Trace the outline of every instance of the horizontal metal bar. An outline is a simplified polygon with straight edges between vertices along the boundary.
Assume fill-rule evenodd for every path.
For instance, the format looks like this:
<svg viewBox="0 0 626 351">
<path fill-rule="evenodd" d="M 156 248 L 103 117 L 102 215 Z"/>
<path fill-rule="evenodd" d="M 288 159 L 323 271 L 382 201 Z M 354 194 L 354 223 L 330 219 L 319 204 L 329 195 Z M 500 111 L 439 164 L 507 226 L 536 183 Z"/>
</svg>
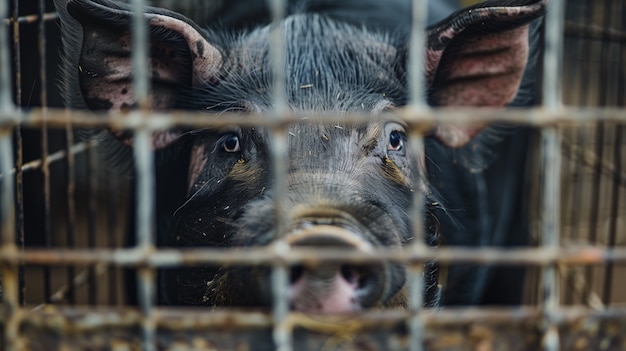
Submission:
<svg viewBox="0 0 626 351">
<path fill-rule="evenodd" d="M 66 128 L 68 122 L 76 127 L 91 128 L 136 129 L 162 130 L 178 126 L 201 128 L 218 128 L 231 125 L 276 127 L 296 123 L 363 123 L 372 122 L 373 116 L 364 114 L 355 114 L 346 116 L 326 115 L 317 116 L 299 115 L 289 115 L 280 120 L 265 117 L 258 115 L 247 115 L 228 113 L 218 113 L 179 111 L 168 113 L 151 113 L 150 118 L 129 118 L 130 114 L 120 113 L 97 113 L 86 111 L 71 111 L 50 108 L 46 110 L 36 109 L 20 111 L 10 116 L 0 116 L 0 128 L 11 128 L 19 125 L 37 127 L 45 121 L 49 127 Z M 626 108 L 572 108 L 568 107 L 549 109 L 539 107 L 530 109 L 512 109 L 502 110 L 487 108 L 475 108 L 399 109 L 388 115 L 392 119 L 401 119 L 411 126 L 428 131 L 436 124 L 456 123 L 461 124 L 468 124 L 494 122 L 540 126 L 559 125 L 571 125 L 601 121 L 626 122 Z"/>
<path fill-rule="evenodd" d="M 39 18 L 39 15 L 35 14 L 32 15 L 20 16 L 17 20 L 19 24 L 30 24 L 38 22 Z M 44 14 L 43 18 L 44 22 L 53 21 L 55 20 L 59 17 L 57 12 L 49 12 Z M 13 23 L 15 19 L 11 18 L 5 18 L 3 21 L 5 25 L 9 25 Z"/>
<path fill-rule="evenodd" d="M 32 171 L 41 168 L 43 164 L 43 159 L 37 159 L 23 164 L 21 167 L 22 172 Z M 60 151 L 53 153 L 48 156 L 46 160 L 48 164 L 51 164 L 63 160 L 67 157 L 67 150 L 60 150 Z M 85 151 L 90 147 L 89 145 L 90 143 L 81 142 L 74 145 L 70 148 L 70 152 L 74 155 L 81 153 Z M 12 175 L 17 171 L 13 167 L 7 174 Z M 96 145 L 97 141 L 95 140 L 91 142 L 92 145 Z M 0 172 L 0 178 L 2 175 Z"/>
<path fill-rule="evenodd" d="M 7 263 L 13 264 L 18 263 L 41 265 L 95 264 L 102 263 L 111 265 L 149 267 L 173 267 L 204 264 L 213 265 L 255 265 L 298 264 L 313 265 L 323 262 L 340 262 L 356 264 L 376 263 L 384 261 L 411 264 L 432 260 L 436 260 L 441 264 L 463 263 L 476 264 L 537 265 L 561 264 L 570 265 L 600 265 L 608 262 L 626 263 L 626 247 L 607 249 L 593 246 L 556 248 L 525 248 L 513 249 L 491 248 L 445 248 L 418 250 L 414 248 L 396 249 L 384 248 L 368 253 L 338 248 L 292 248 L 281 253 L 269 246 L 244 249 L 239 248 L 225 249 L 208 248 L 198 249 L 162 249 L 149 252 L 133 248 L 129 249 L 27 249 L 23 251 L 0 249 L 0 264 Z"/>
<path fill-rule="evenodd" d="M 54 327 L 58 328 L 72 326 L 73 332 L 83 332 L 111 326 L 124 327 L 142 324 L 143 316 L 137 307 L 56 306 L 51 308 L 30 311 L 27 306 L 16 311 L 23 317 L 23 321 L 33 325 Z M 157 327 L 172 330 L 198 330 L 216 327 L 263 328 L 272 326 L 272 315 L 270 311 L 256 310 L 247 310 L 239 308 L 224 308 L 190 307 L 154 307 L 153 312 Z M 484 308 L 470 307 L 439 307 L 437 308 L 424 308 L 419 312 L 427 327 L 461 325 L 469 323 L 482 323 L 486 322 L 507 324 L 537 321 L 544 317 L 540 307 L 519 307 L 503 308 L 489 307 Z M 296 312 L 289 312 L 287 318 L 291 328 L 299 326 L 312 329 L 322 329 L 326 333 L 343 330 L 347 321 L 357 319 L 363 327 L 406 321 L 413 313 L 407 310 L 388 310 L 372 309 L 363 312 L 336 315 L 326 314 L 304 314 Z M 614 307 L 609 309 L 595 310 L 580 306 L 567 306 L 556 309 L 554 323 L 559 324 L 578 322 L 585 319 L 626 319 L 626 307 Z M 5 313 L 0 308 L 0 323 L 5 319 Z"/>
<path fill-rule="evenodd" d="M 19 308 L 20 321 L 16 341 L 28 349 L 76 349 L 109 350 L 113 344 L 116 349 L 134 349 L 142 342 L 139 331 L 146 318 L 135 308 L 68 308 L 64 306 L 51 307 L 35 313 Z M 474 349 L 491 349 L 497 345 L 497 350 L 535 350 L 540 349 L 541 327 L 545 322 L 544 315 L 536 308 L 485 309 L 469 308 L 445 308 L 441 309 L 426 309 L 419 312 L 419 317 L 423 322 L 423 341 L 429 351 L 450 351 Z M 194 308 L 155 308 L 152 320 L 155 324 L 155 343 L 159 349 L 193 350 L 209 348 L 213 350 L 269 349 L 273 348 L 272 333 L 273 320 L 270 311 L 252 312 L 239 310 L 198 307 Z M 405 311 L 373 309 L 359 313 L 336 315 L 308 315 L 291 312 L 287 314 L 284 327 L 289 334 L 293 333 L 292 348 L 299 351 L 341 349 L 405 351 L 408 345 L 406 322 L 416 314 Z M 623 308 L 598 311 L 575 307 L 556 310 L 553 330 L 563 342 L 564 349 L 579 349 L 578 344 L 589 350 L 606 349 L 607 345 L 621 345 L 626 312 Z"/>
<path fill-rule="evenodd" d="M 571 21 L 566 21 L 565 26 L 565 32 L 566 36 L 579 38 L 619 42 L 626 42 L 626 32 L 620 30 L 615 28 L 608 27 L 604 27 L 591 23 L 582 23 Z"/>
</svg>

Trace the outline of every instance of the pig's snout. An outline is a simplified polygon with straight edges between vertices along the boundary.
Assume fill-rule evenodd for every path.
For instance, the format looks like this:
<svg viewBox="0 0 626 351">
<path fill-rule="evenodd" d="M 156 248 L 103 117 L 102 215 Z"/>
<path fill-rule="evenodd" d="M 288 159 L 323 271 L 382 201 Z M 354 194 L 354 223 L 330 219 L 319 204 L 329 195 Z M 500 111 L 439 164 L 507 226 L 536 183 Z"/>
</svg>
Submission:
<svg viewBox="0 0 626 351">
<path fill-rule="evenodd" d="M 382 299 L 386 288 L 388 279 L 385 266 L 381 264 L 359 265 L 326 262 L 313 265 L 302 265 L 291 267 L 291 283 L 289 294 L 292 309 L 305 312 L 340 313 L 360 310 L 374 305 Z M 336 226 L 317 225 L 304 230 L 297 231 L 287 237 L 287 241 L 292 247 L 300 246 L 346 248 L 367 252 L 373 250 L 372 245 L 353 232 Z"/>
</svg>

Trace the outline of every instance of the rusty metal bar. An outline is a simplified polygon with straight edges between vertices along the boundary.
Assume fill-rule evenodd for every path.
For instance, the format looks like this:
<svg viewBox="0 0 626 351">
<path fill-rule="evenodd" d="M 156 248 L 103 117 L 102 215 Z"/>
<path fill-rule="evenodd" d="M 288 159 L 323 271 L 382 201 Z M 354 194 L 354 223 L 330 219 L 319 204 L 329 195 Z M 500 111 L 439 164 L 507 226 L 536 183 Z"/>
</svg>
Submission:
<svg viewBox="0 0 626 351">
<path fill-rule="evenodd" d="M 23 163 L 23 142 L 21 126 L 17 126 L 15 129 L 15 166 L 17 170 L 15 177 L 16 198 L 15 206 L 17 214 L 16 219 L 16 228 L 17 242 L 20 248 L 24 249 L 25 242 L 24 231 L 24 209 L 23 186 L 23 173 L 22 169 Z M 13 54 L 14 58 L 13 67 L 13 71 L 15 75 L 15 106 L 20 106 L 22 97 L 21 77 L 20 28 L 19 21 L 13 20 Z M 26 304 L 24 265 L 19 265 L 19 300 L 21 305 Z M 13 19 L 19 18 L 19 0 L 13 0 Z"/>
<path fill-rule="evenodd" d="M 626 33 L 624 30 L 608 27 L 597 26 L 590 22 L 582 23 L 570 21 L 565 21 L 565 34 L 568 36 L 574 36 L 580 39 L 607 40 L 621 43 L 626 42 Z"/>
<path fill-rule="evenodd" d="M 441 248 L 416 252 L 410 248 L 398 249 L 382 248 L 373 253 L 363 253 L 352 250 L 327 248 L 320 250 L 312 248 L 291 248 L 287 250 L 276 250 L 273 246 L 243 249 L 237 248 L 221 249 L 217 248 L 179 249 L 162 249 L 146 252 L 134 248 L 128 249 L 99 249 L 95 250 L 79 249 L 74 250 L 60 249 L 27 249 L 23 252 L 3 252 L 0 256 L 0 264 L 11 264 L 23 261 L 29 264 L 40 265 L 65 265 L 69 264 L 86 265 L 101 263 L 128 267 L 134 266 L 158 267 L 163 268 L 201 264 L 216 265 L 306 264 L 311 265 L 323 261 L 357 264 L 388 262 L 400 263 L 409 265 L 434 260 L 444 264 L 460 263 L 489 265 L 494 264 L 539 266 L 550 265 L 600 265 L 609 262 L 626 263 L 626 247 L 618 247 L 611 249 L 590 246 L 562 248 L 522 248 L 512 249 L 467 247 Z"/>
<path fill-rule="evenodd" d="M 7 18 L 3 19 L 4 25 L 10 25 L 11 23 L 16 24 L 30 24 L 38 22 L 41 18 L 39 14 L 35 15 L 18 16 L 15 12 L 12 18 Z M 43 13 L 43 20 L 47 22 L 53 21 L 58 18 L 58 13 L 54 12 Z M 16 5 L 15 9 L 19 8 Z M 17 18 L 17 21 L 14 19 Z"/>
<path fill-rule="evenodd" d="M 43 177 L 43 195 L 44 211 L 43 215 L 44 241 L 44 245 L 48 247 L 52 246 L 51 202 L 50 183 L 50 174 L 49 163 L 47 160 L 49 153 L 48 145 L 49 141 L 49 134 L 47 124 L 44 118 L 44 122 L 41 127 L 41 142 L 42 164 L 41 170 Z M 39 60 L 40 100 L 42 111 L 45 115 L 47 107 L 47 87 L 46 66 L 47 64 L 45 46 L 46 48 L 45 25 L 43 16 L 45 5 L 43 0 L 39 0 L 37 4 L 38 12 L 38 48 Z M 51 279 L 51 272 L 49 267 L 43 267 L 44 282 L 43 284 L 44 296 L 47 302 L 52 294 Z"/>
<path fill-rule="evenodd" d="M 305 119 L 301 115 L 289 114 L 278 120 L 253 115 L 245 116 L 238 114 L 225 113 L 213 114 L 204 112 L 176 111 L 167 114 L 154 111 L 150 113 L 150 118 L 145 119 L 131 118 L 128 113 L 112 112 L 106 114 L 87 111 L 75 110 L 68 113 L 63 109 L 49 108 L 44 114 L 41 109 L 33 109 L 15 112 L 15 119 L 1 122 L 8 127 L 19 125 L 33 127 L 39 127 L 45 120 L 50 127 L 64 128 L 69 120 L 74 126 L 88 128 L 109 127 L 115 129 L 132 129 L 145 128 L 160 130 L 181 126 L 196 127 L 220 127 L 238 125 L 245 127 L 276 127 L 296 123 L 331 123 L 337 120 L 337 115 L 321 115 Z M 417 111 L 406 107 L 393 111 L 392 118 L 404 120 L 408 125 L 426 132 L 437 123 L 454 123 L 459 124 L 480 123 L 497 121 L 501 123 L 509 123 L 541 127 L 553 125 L 578 126 L 599 121 L 622 123 L 626 122 L 626 109 L 611 107 L 604 108 L 592 107 L 564 107 L 554 110 L 538 108 L 500 110 L 488 108 L 436 108 Z M 365 124 L 372 121 L 372 115 L 352 114 L 342 117 L 342 121 Z"/>
<path fill-rule="evenodd" d="M 429 350 L 437 351 L 466 350 L 471 345 L 476 349 L 537 349 L 538 327 L 541 323 L 542 315 L 540 310 L 529 308 L 495 309 L 460 308 L 424 310 L 423 317 L 427 327 L 425 338 Z M 242 312 L 238 310 L 209 310 L 205 308 L 159 308 L 155 310 L 160 346 L 193 351 L 201 345 L 209 345 L 214 350 L 257 349 L 271 347 L 270 328 L 273 323 L 271 313 L 257 312 Z M 36 335 L 63 334 L 62 342 L 89 345 L 91 349 L 109 349 L 112 341 L 120 348 L 130 348 L 138 342 L 137 328 L 142 322 L 143 315 L 135 309 L 61 308 L 28 313 L 24 317 L 22 338 Z M 339 349 L 362 349 L 371 344 L 367 349 L 406 350 L 406 334 L 398 328 L 407 317 L 406 311 L 376 311 L 347 315 L 309 315 L 293 313 L 288 316 L 289 325 L 300 330 L 298 344 L 300 350 L 325 350 L 329 339 L 340 338 L 344 341 Z M 569 349 L 580 349 L 572 345 L 585 345 L 590 349 L 603 349 L 602 345 L 615 345 L 622 340 L 619 334 L 626 313 L 624 309 L 598 312 L 580 308 L 570 308 L 558 311 L 557 324 L 569 342 Z M 97 334 L 104 342 L 94 344 L 89 336 Z M 605 334 L 597 331 L 608 326 L 610 330 Z M 98 333 L 104 329 L 111 332 L 104 335 Z M 377 335 L 380 339 L 372 344 Z M 40 338 L 35 337 L 33 341 L 38 342 Z"/>
<path fill-rule="evenodd" d="M 617 171 L 613 179 L 611 193 L 610 217 L 608 231 L 609 233 L 608 244 L 609 250 L 615 247 L 617 240 L 618 212 L 620 204 L 620 187 L 619 174 Z M 624 129 L 623 126 L 617 126 L 615 131 L 613 156 L 615 167 L 619 172 L 622 168 L 622 161 L 623 133 Z M 613 282 L 612 284 L 614 269 L 614 262 L 607 262 L 604 276 L 603 297 L 603 301 L 607 307 L 610 306 Z"/>
<path fill-rule="evenodd" d="M 262 328 L 272 326 L 273 322 L 271 312 L 236 309 L 210 309 L 203 307 L 155 307 L 154 312 L 157 325 L 172 330 L 200 330 L 228 325 L 229 329 L 240 328 Z M 24 315 L 24 319 L 41 326 L 71 326 L 74 331 L 81 333 L 103 327 L 136 325 L 141 323 L 143 318 L 141 311 L 130 307 L 119 308 L 76 306 L 78 307 L 58 306 L 53 309 L 28 310 L 22 309 L 18 312 Z M 465 326 L 469 323 L 480 323 L 487 322 L 512 324 L 519 322 L 526 322 L 530 325 L 538 326 L 543 318 L 541 309 L 530 307 L 497 308 L 493 307 L 444 307 L 423 309 L 423 320 L 428 327 L 445 326 Z M 289 313 L 288 322 L 290 326 L 308 326 L 313 321 L 323 323 L 328 331 L 341 330 L 342 322 L 354 318 L 364 325 L 376 326 L 384 323 L 405 321 L 410 312 L 401 310 L 370 310 L 346 315 Z M 555 312 L 555 324 L 560 325 L 572 322 L 582 324 L 589 319 L 612 319 L 623 320 L 626 316 L 626 308 L 622 307 L 605 310 L 596 310 L 579 306 L 564 307 Z M 0 320 L 5 317 L 5 311 L 1 311 Z"/>
<path fill-rule="evenodd" d="M 113 248 L 120 247 L 122 246 L 117 235 L 113 235 L 118 231 L 118 209 L 121 204 L 119 200 L 120 188 L 119 190 L 120 183 L 118 175 L 116 174 L 107 177 L 108 192 L 110 195 L 107 199 L 107 229 L 110 234 L 108 241 L 108 247 Z M 108 288 L 109 304 L 114 305 L 118 303 L 118 277 L 120 272 L 119 267 L 110 267 L 109 271 Z"/>
<path fill-rule="evenodd" d="M 75 248 L 76 228 L 76 205 L 75 201 L 76 183 L 76 175 L 75 158 L 72 150 L 74 143 L 74 134 L 71 123 L 68 122 L 66 126 L 65 137 L 66 135 L 66 150 L 63 150 L 67 156 L 67 193 L 67 238 L 66 243 L 67 247 L 71 249 Z M 71 265 L 68 266 L 66 271 L 67 300 L 70 305 L 75 304 L 75 287 L 73 283 L 75 278 L 75 267 Z M 113 232 L 109 233 L 113 236 Z"/>
<path fill-rule="evenodd" d="M 96 247 L 98 208 L 97 200 L 98 196 L 98 162 L 97 149 L 91 146 L 87 155 L 87 189 L 88 196 L 87 213 L 87 246 L 92 249 Z M 89 276 L 91 279 L 87 287 L 88 302 L 91 306 L 97 304 L 98 291 L 97 282 L 95 271 L 95 267 L 91 266 L 89 269 Z"/>
<path fill-rule="evenodd" d="M 78 275 L 73 275 L 66 285 L 62 286 L 50 297 L 50 301 L 54 304 L 60 303 L 67 300 L 71 306 L 75 303 L 69 299 L 73 297 L 71 295 L 75 289 L 75 288 L 87 285 L 98 276 L 105 274 L 107 271 L 108 265 L 101 263 L 82 271 Z M 33 308 L 33 310 L 39 310 L 50 305 L 43 303 Z"/>
<path fill-rule="evenodd" d="M 68 151 L 64 150 L 61 150 L 52 154 L 50 154 L 46 161 L 49 164 L 63 160 L 67 157 L 69 157 L 68 154 L 73 158 L 74 155 L 81 153 L 89 149 L 89 143 L 93 146 L 97 145 L 97 141 L 93 140 L 88 143 L 82 142 L 75 144 L 70 147 L 68 147 Z M 41 168 L 43 164 L 43 159 L 37 159 L 21 165 L 18 169 L 14 168 L 10 169 L 8 173 L 10 176 L 18 172 L 25 172 L 30 171 L 37 170 Z"/>
<path fill-rule="evenodd" d="M 618 211 L 620 204 L 620 176 L 622 172 L 622 157 L 623 137 L 624 125 L 617 125 L 612 128 L 614 132 L 612 136 L 613 142 L 613 158 L 614 172 L 607 178 L 610 183 L 611 191 L 608 201 L 610 204 L 610 214 L 608 226 L 607 244 L 611 249 L 617 244 Z M 623 88 L 624 72 L 624 68 L 622 65 L 617 72 L 611 72 L 607 66 L 607 80 L 609 81 L 607 91 L 615 91 L 616 93 L 605 98 L 605 105 L 613 104 L 618 105 L 623 98 L 624 91 L 619 91 Z M 625 29 L 624 18 L 615 15 L 621 15 L 626 14 L 626 8 L 622 2 L 611 3 L 608 11 L 610 18 L 603 23 L 607 28 L 613 26 L 620 26 Z M 612 301 L 611 298 L 612 294 L 614 271 L 614 264 L 611 262 L 606 265 L 604 275 L 604 284 L 602 290 L 603 300 L 608 309 Z M 624 48 L 613 43 L 609 43 L 606 51 L 610 62 L 624 63 Z"/>
</svg>

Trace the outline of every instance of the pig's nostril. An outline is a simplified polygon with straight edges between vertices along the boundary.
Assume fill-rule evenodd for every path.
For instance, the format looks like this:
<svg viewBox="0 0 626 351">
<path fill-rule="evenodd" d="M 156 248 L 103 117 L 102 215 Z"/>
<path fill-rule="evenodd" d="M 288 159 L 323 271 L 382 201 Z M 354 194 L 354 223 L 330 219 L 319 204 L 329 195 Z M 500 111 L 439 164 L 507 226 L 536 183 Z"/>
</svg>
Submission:
<svg viewBox="0 0 626 351">
<path fill-rule="evenodd" d="M 348 265 L 342 265 L 340 271 L 341 275 L 349 284 L 353 285 L 355 289 L 359 290 L 363 289 L 367 289 L 372 283 L 374 274 L 373 270 L 369 269 L 366 267 L 359 267 Z"/>
<path fill-rule="evenodd" d="M 358 273 L 354 267 L 347 265 L 343 265 L 341 268 L 341 274 L 344 279 L 348 282 L 353 285 L 356 285 L 358 288 L 359 278 L 360 274 Z"/>
<path fill-rule="evenodd" d="M 300 265 L 296 265 L 291 268 L 290 275 L 290 280 L 291 284 L 293 284 L 299 280 L 303 275 L 305 271 L 304 266 Z"/>
</svg>

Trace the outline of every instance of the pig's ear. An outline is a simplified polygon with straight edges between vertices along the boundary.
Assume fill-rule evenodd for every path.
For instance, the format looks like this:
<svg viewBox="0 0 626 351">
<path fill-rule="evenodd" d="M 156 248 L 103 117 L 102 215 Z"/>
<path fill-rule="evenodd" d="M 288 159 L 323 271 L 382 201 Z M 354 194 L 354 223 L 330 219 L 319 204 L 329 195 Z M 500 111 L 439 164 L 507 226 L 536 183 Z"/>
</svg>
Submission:
<svg viewBox="0 0 626 351">
<path fill-rule="evenodd" d="M 501 107 L 509 105 L 515 97 L 521 84 L 529 57 L 529 23 L 544 14 L 547 0 L 519 0 L 517 1 L 489 1 L 457 12 L 438 24 L 429 28 L 426 64 L 426 76 L 429 89 L 429 100 L 433 105 L 444 106 Z M 445 145 L 455 148 L 464 146 L 483 129 L 479 126 L 465 127 L 448 127 L 440 126 L 435 132 L 435 136 Z"/>
<path fill-rule="evenodd" d="M 64 86 L 67 104 L 71 107 L 98 110 L 118 111 L 127 109 L 135 105 L 132 82 L 133 76 L 131 54 L 131 33 L 132 13 L 127 5 L 115 3 L 107 0 L 55 0 L 55 4 L 61 19 L 64 54 Z M 151 83 L 150 104 L 154 110 L 164 110 L 178 107 L 182 95 L 195 87 L 215 81 L 222 63 L 221 53 L 205 37 L 202 30 L 190 20 L 176 13 L 154 8 L 146 8 L 144 15 L 148 27 L 149 47 L 149 78 Z M 155 136 L 155 139 L 164 140 L 162 136 Z"/>
</svg>

